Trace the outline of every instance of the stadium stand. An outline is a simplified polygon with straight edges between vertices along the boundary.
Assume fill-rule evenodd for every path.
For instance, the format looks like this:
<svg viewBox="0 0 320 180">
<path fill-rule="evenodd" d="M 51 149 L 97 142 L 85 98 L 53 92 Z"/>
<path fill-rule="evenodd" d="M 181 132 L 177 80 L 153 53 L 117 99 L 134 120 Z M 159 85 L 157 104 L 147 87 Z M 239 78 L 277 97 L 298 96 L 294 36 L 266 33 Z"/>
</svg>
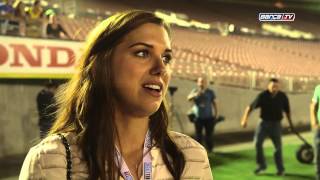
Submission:
<svg viewBox="0 0 320 180">
<path fill-rule="evenodd" d="M 264 87 L 264 80 L 274 76 L 285 80 L 287 84 L 296 90 L 299 89 L 303 91 L 312 86 L 313 82 L 319 81 L 320 73 L 320 43 L 316 41 L 291 40 L 282 38 L 241 35 L 237 34 L 221 35 L 218 33 L 199 31 L 193 28 L 184 28 L 173 26 L 173 45 L 175 61 L 172 65 L 174 70 L 174 75 L 178 77 L 189 79 L 193 79 L 202 74 L 207 74 L 211 80 L 222 84 L 243 87 Z M 257 21 L 255 13 L 268 10 L 266 8 L 245 6 L 247 9 L 241 9 L 242 5 L 234 6 L 228 6 L 221 8 L 222 4 L 216 3 L 214 7 L 206 7 L 206 2 L 201 2 L 200 7 L 191 8 L 191 4 L 186 3 L 184 7 L 180 7 L 181 2 L 170 2 L 170 7 L 163 4 L 149 2 L 137 4 L 133 1 L 124 1 L 120 3 L 113 2 L 103 4 L 109 12 L 128 9 L 133 7 L 150 10 L 155 10 L 158 8 L 168 9 L 168 12 L 176 11 L 186 15 L 191 18 L 196 18 L 204 22 L 212 23 L 218 21 L 233 23 L 239 26 L 244 26 L 258 30 L 261 25 Z M 72 40 L 83 41 L 89 32 L 99 20 L 93 16 L 75 16 L 71 17 L 66 14 L 59 17 L 61 25 L 71 37 Z M 319 27 L 314 22 L 314 18 L 310 18 L 310 21 L 296 21 L 290 26 L 305 28 L 310 32 L 315 32 Z M 100 5 L 97 4 L 90 9 L 98 9 Z M 81 8 L 89 8 L 84 3 Z M 310 14 L 300 15 L 309 18 Z M 82 13 L 88 9 L 81 9 Z"/>
<path fill-rule="evenodd" d="M 223 84 L 244 87 L 251 87 L 250 79 L 253 74 L 256 74 L 257 82 L 263 82 L 264 81 L 259 79 L 267 79 L 271 77 L 277 76 L 285 78 L 292 77 L 301 83 L 311 81 L 320 75 L 320 53 L 318 50 L 320 46 L 319 42 L 313 42 L 294 40 L 249 36 L 234 35 L 224 36 L 217 34 L 176 27 L 173 28 L 174 56 L 176 60 L 173 66 L 175 75 L 182 78 L 192 79 L 202 74 L 209 74 L 212 80 L 218 81 Z M 83 17 L 76 20 L 65 17 L 61 17 L 61 23 L 69 34 L 75 34 L 72 39 L 82 41 L 97 22 L 97 20 Z M 262 83 L 261 88 L 265 85 Z"/>
</svg>

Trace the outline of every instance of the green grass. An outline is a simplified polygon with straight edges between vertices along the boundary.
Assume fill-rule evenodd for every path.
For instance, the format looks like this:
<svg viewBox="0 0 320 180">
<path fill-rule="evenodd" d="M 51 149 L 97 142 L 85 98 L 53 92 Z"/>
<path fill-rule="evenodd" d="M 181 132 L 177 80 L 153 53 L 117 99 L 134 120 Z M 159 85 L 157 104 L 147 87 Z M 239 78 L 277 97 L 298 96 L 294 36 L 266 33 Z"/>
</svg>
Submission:
<svg viewBox="0 0 320 180">
<path fill-rule="evenodd" d="M 265 147 L 265 152 L 264 150 L 268 168 L 263 174 L 256 176 L 253 172 L 256 167 L 255 160 L 255 151 L 252 146 L 252 149 L 241 150 L 233 152 L 222 152 L 210 153 L 209 156 L 211 166 L 213 174 L 215 180 L 280 180 L 315 180 L 315 171 L 314 164 L 309 165 L 298 162 L 295 156 L 296 151 L 300 145 L 289 144 L 283 146 L 283 152 L 284 164 L 286 171 L 286 175 L 281 177 L 275 175 L 276 171 L 275 164 L 273 160 L 273 147 Z"/>
</svg>

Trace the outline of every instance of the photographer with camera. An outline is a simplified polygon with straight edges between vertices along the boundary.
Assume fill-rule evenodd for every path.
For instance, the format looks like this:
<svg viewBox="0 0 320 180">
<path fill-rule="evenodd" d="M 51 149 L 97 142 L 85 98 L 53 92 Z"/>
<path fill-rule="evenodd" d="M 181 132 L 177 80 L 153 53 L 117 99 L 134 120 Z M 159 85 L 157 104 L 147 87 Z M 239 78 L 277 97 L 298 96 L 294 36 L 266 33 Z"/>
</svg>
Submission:
<svg viewBox="0 0 320 180">
<path fill-rule="evenodd" d="M 192 113 L 194 117 L 193 122 L 195 124 L 196 140 L 200 143 L 202 144 L 203 134 L 202 136 L 203 127 L 205 130 L 205 139 L 207 151 L 210 152 L 212 151 L 213 147 L 212 135 L 213 133 L 215 121 L 216 120 L 218 116 L 218 112 L 217 105 L 215 100 L 216 96 L 213 90 L 207 88 L 207 79 L 203 77 L 199 77 L 197 81 L 197 85 L 198 87 L 192 90 L 188 97 L 187 96 L 188 101 L 193 101 L 194 103 L 193 107 L 192 108 Z"/>
</svg>

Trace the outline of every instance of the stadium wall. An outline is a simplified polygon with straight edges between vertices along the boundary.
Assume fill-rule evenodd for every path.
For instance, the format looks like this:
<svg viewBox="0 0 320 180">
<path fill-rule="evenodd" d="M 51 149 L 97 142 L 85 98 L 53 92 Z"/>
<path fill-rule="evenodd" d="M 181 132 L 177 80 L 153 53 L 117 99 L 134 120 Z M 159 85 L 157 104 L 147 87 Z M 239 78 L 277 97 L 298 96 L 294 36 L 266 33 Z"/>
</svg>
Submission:
<svg viewBox="0 0 320 180">
<path fill-rule="evenodd" d="M 260 91 L 255 90 L 251 89 L 247 89 L 232 87 L 209 85 L 209 87 L 215 90 L 217 97 L 217 101 L 219 114 L 225 116 L 225 121 L 217 125 L 215 133 L 231 133 L 238 132 L 253 131 L 257 125 L 259 121 L 259 110 L 253 111 L 249 118 L 248 126 L 245 130 L 240 127 L 240 120 L 247 105 L 249 105 Z M 179 91 L 174 95 L 175 101 L 175 105 L 183 122 L 185 126 L 185 132 L 188 134 L 192 134 L 194 130 L 193 124 L 188 121 L 186 115 L 187 110 L 191 107 L 192 103 L 187 102 L 186 98 L 190 91 L 196 86 L 196 82 L 174 78 L 171 82 L 171 86 L 177 86 Z M 308 125 L 309 121 L 309 105 L 311 101 L 312 93 L 306 93 L 304 94 L 288 94 L 291 107 L 292 114 L 292 118 L 296 126 Z M 284 127 L 289 127 L 286 119 L 285 118 L 282 122 Z M 175 125 L 176 129 L 180 130 L 179 126 Z"/>
<path fill-rule="evenodd" d="M 39 138 L 38 117 L 36 107 L 36 96 L 37 94 L 43 86 L 41 83 L 24 83 L 25 80 L 20 80 L 20 83 L 9 83 L 1 79 L 0 84 L 0 107 L 1 111 L 0 116 L 0 157 L 26 153 L 30 147 L 39 142 Z M 231 87 L 219 86 L 209 86 L 216 91 L 220 114 L 225 116 L 226 120 L 218 125 L 215 133 L 220 134 L 249 131 L 253 131 L 258 121 L 258 111 L 256 111 L 250 116 L 248 128 L 244 129 L 240 128 L 239 122 L 244 109 L 255 97 L 259 91 Z M 188 121 L 186 115 L 187 110 L 188 110 L 192 104 L 186 101 L 186 97 L 191 90 L 195 86 L 195 82 L 187 80 L 182 80 L 174 77 L 171 82 L 171 86 L 177 86 L 178 90 L 174 95 L 174 103 L 183 126 L 184 133 L 191 135 L 193 134 L 194 130 L 193 124 Z M 294 123 L 297 125 L 304 125 L 308 124 L 308 117 L 309 113 L 308 109 L 310 104 L 311 94 L 289 94 L 290 101 L 292 109 Z M 177 131 L 181 131 L 179 124 L 173 117 L 174 121 L 170 124 L 170 128 Z M 284 125 L 288 124 L 283 121 Z"/>
</svg>

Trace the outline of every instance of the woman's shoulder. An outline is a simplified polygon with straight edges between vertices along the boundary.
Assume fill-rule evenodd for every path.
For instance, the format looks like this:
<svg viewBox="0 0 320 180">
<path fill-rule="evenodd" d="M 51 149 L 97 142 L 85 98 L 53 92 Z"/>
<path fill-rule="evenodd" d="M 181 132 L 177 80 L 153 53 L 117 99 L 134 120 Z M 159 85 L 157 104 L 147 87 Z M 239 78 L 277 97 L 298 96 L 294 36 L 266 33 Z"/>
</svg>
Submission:
<svg viewBox="0 0 320 180">
<path fill-rule="evenodd" d="M 181 150 L 184 155 L 186 162 L 184 175 L 183 173 L 183 179 L 200 179 L 211 180 L 213 179 L 210 165 L 206 149 L 199 143 L 190 137 L 186 135 L 176 132 L 170 131 L 169 135 L 176 144 Z"/>
<path fill-rule="evenodd" d="M 195 140 L 189 136 L 178 132 L 173 131 L 169 131 L 169 135 L 175 143 L 179 146 L 181 146 L 187 148 L 187 147 L 192 148 L 196 148 L 205 150 L 203 146 Z"/>
<path fill-rule="evenodd" d="M 49 154 L 47 155 L 54 154 L 59 155 L 66 156 L 66 150 L 64 145 L 62 142 L 61 136 L 57 134 L 52 134 L 54 135 L 50 135 L 42 140 L 42 141 L 30 149 L 30 152 L 33 153 L 42 154 L 44 155 Z M 66 133 L 62 135 L 67 139 L 67 140 L 70 146 L 76 145 L 76 139 L 73 133 Z"/>
<path fill-rule="evenodd" d="M 171 131 L 170 130 L 169 135 L 176 144 L 182 151 L 183 152 L 189 152 L 187 153 L 183 153 L 187 156 L 196 156 L 201 157 L 198 155 L 203 155 L 203 157 L 207 158 L 207 153 L 205 149 L 202 145 L 192 138 L 191 137 L 184 134 L 177 132 Z"/>
<path fill-rule="evenodd" d="M 45 138 L 39 143 L 31 148 L 30 149 L 23 163 L 22 168 L 20 174 L 20 179 L 37 179 L 44 176 L 44 175 L 48 175 L 49 171 L 55 169 L 55 172 L 61 171 L 62 174 L 65 174 L 66 164 L 66 150 L 64 144 L 63 144 L 60 136 L 56 134 L 49 136 Z M 75 145 L 75 137 L 71 134 L 64 134 L 68 141 L 72 150 L 72 155 L 76 155 L 75 149 L 77 152 Z"/>
</svg>

